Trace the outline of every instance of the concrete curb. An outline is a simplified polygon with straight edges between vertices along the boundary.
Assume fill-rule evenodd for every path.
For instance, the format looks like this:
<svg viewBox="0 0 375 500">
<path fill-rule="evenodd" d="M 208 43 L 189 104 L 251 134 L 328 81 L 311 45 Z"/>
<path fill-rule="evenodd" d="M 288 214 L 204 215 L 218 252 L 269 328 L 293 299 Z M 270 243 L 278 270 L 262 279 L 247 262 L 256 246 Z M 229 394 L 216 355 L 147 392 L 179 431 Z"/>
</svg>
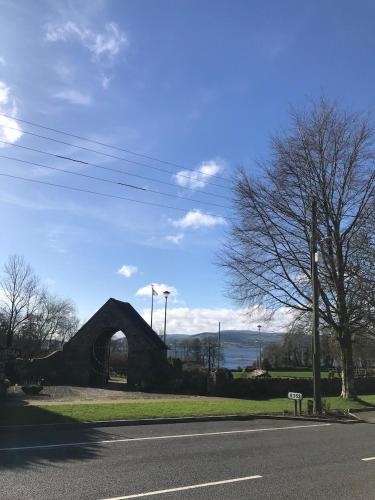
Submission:
<svg viewBox="0 0 375 500">
<path fill-rule="evenodd" d="M 353 409 L 349 409 L 348 411 L 348 415 L 357 420 L 358 422 L 363 423 L 369 423 L 368 420 L 366 420 L 362 418 L 358 415 L 357 414 L 365 413 L 375 411 L 375 407 L 367 407 L 369 408 Z"/>
<path fill-rule="evenodd" d="M 354 419 L 359 423 L 366 423 L 366 421 L 357 416 L 357 415 L 349 410 L 348 413 L 348 415 Z"/>
<path fill-rule="evenodd" d="M 349 409 L 349 412 L 353 413 L 357 413 L 366 412 L 375 411 L 375 407 L 366 407 L 368 408 L 353 409 Z"/>
<path fill-rule="evenodd" d="M 319 417 L 289 416 L 266 414 L 256 414 L 252 415 L 232 415 L 210 416 L 188 417 L 178 417 L 160 418 L 138 419 L 116 420 L 100 421 L 78 422 L 52 423 L 48 424 L 13 425 L 5 426 L 0 426 L 0 432 L 5 431 L 33 430 L 54 429 L 85 428 L 111 427 L 124 426 L 147 425 L 181 423 L 198 422 L 231 421 L 243 421 L 259 419 L 286 420 L 319 422 L 330 423 L 351 424 L 364 422 L 354 415 L 349 414 L 354 418 L 339 418 Z"/>
</svg>

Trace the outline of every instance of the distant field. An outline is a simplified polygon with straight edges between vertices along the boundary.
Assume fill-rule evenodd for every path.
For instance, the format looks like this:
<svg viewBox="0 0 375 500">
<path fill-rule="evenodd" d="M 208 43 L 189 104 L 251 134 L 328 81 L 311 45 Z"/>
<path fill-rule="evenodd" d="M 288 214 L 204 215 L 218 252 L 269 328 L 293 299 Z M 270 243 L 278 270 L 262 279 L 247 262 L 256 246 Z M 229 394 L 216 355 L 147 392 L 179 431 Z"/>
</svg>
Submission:
<svg viewBox="0 0 375 500">
<path fill-rule="evenodd" d="M 271 377 L 280 378 L 312 378 L 312 372 L 308 370 L 297 370 L 293 371 L 275 370 L 270 370 L 269 373 Z M 232 372 L 235 379 L 236 378 L 247 378 L 251 377 L 251 373 L 236 371 L 237 372 Z M 328 371 L 321 371 L 321 378 L 328 378 Z M 338 376 L 336 373 L 335 375 L 337 378 Z"/>
</svg>

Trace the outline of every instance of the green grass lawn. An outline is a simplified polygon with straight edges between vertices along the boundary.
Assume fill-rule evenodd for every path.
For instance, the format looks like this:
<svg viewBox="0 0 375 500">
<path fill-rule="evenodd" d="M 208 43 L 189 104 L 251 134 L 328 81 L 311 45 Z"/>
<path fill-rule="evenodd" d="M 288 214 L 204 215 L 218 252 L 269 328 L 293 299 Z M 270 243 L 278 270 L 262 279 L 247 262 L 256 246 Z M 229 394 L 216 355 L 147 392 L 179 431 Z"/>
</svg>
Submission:
<svg viewBox="0 0 375 500">
<path fill-rule="evenodd" d="M 14 406 L 0 406 L 0 425 L 7 425 L 45 423 L 80 422 L 89 421 L 127 419 L 171 417 L 222 415 L 250 415 L 260 413 L 281 413 L 285 410 L 292 411 L 293 403 L 285 398 L 275 398 L 263 400 L 247 400 L 227 398 L 194 398 L 190 399 L 158 400 L 137 400 L 125 402 L 107 403 L 63 404 L 32 405 L 20 407 Z M 345 401 L 338 397 L 325 399 L 331 409 L 362 408 L 368 406 L 375 405 L 375 395 L 367 395 L 356 401 Z M 305 408 L 306 400 L 304 400 L 303 407 Z"/>
<path fill-rule="evenodd" d="M 111 375 L 110 377 L 110 381 L 121 382 L 126 383 L 127 381 L 127 377 L 119 376 L 115 376 Z"/>
<path fill-rule="evenodd" d="M 269 373 L 271 377 L 280 378 L 312 378 L 312 370 L 294 370 L 289 371 L 279 370 L 270 370 Z M 251 373 L 244 372 L 240 371 L 235 371 L 237 372 L 232 372 L 235 379 L 236 378 L 247 378 L 251 377 Z M 321 371 L 321 378 L 328 378 L 328 371 Z M 338 377 L 337 373 L 335 376 Z"/>
</svg>

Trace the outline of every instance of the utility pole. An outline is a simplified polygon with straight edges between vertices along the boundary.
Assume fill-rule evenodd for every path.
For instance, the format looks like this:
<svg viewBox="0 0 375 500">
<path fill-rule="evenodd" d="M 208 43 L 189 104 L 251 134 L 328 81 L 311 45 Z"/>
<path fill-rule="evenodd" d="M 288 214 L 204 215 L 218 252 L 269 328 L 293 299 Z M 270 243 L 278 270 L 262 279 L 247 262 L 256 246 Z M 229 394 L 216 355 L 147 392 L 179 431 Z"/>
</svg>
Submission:
<svg viewBox="0 0 375 500">
<path fill-rule="evenodd" d="M 218 354 L 217 367 L 219 370 L 220 366 L 220 362 L 221 346 L 221 324 L 219 321 L 218 328 Z"/>
<path fill-rule="evenodd" d="M 257 324 L 258 331 L 258 335 L 259 353 L 259 368 L 261 371 L 262 367 L 262 350 L 261 335 L 261 331 L 262 325 Z"/>
<path fill-rule="evenodd" d="M 313 347 L 312 351 L 313 355 L 313 381 L 314 403 L 314 413 L 320 415 L 322 410 L 321 391 L 320 355 L 319 317 L 319 292 L 318 269 L 318 253 L 317 242 L 318 238 L 317 229 L 317 201 L 315 197 L 313 197 L 312 204 L 312 215 L 311 244 L 310 252 L 311 256 L 311 271 L 312 293 L 312 341 Z"/>
<path fill-rule="evenodd" d="M 209 341 L 208 346 L 208 371 L 210 374 L 211 370 L 211 344 Z"/>
</svg>

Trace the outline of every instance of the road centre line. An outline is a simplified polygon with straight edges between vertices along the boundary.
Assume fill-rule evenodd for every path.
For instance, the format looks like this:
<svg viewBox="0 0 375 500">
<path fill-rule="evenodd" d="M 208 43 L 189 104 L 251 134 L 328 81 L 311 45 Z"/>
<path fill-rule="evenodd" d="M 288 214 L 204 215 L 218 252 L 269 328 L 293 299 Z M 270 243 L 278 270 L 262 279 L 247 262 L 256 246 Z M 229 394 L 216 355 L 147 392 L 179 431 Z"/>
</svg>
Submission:
<svg viewBox="0 0 375 500">
<path fill-rule="evenodd" d="M 104 500 L 125 500 L 163 494 L 167 494 L 173 492 L 178 492 L 183 491 L 200 488 L 209 487 L 220 485 L 228 484 L 237 482 L 253 480 L 254 479 L 263 478 L 259 475 L 253 475 L 255 476 L 250 476 L 218 481 L 214 482 L 204 483 L 187 486 L 173 488 L 161 490 L 152 491 L 143 493 L 129 495 L 118 497 L 108 498 Z"/>
<path fill-rule="evenodd" d="M 360 459 L 363 461 L 371 461 L 375 460 L 375 457 L 368 457 L 370 458 L 366 458 Z"/>
<path fill-rule="evenodd" d="M 133 442 L 148 441 L 170 439 L 176 439 L 197 437 L 241 434 L 272 431 L 287 430 L 296 430 L 300 429 L 331 426 L 331 423 L 322 423 L 318 424 L 313 424 L 283 427 L 265 428 L 249 429 L 241 430 L 223 431 L 199 433 L 157 436 L 141 437 L 117 439 L 95 441 L 77 442 L 43 445 L 39 445 L 15 447 L 0 448 L 0 452 L 24 451 L 29 450 L 74 447 L 105 444 L 110 444 L 128 442 Z"/>
</svg>

